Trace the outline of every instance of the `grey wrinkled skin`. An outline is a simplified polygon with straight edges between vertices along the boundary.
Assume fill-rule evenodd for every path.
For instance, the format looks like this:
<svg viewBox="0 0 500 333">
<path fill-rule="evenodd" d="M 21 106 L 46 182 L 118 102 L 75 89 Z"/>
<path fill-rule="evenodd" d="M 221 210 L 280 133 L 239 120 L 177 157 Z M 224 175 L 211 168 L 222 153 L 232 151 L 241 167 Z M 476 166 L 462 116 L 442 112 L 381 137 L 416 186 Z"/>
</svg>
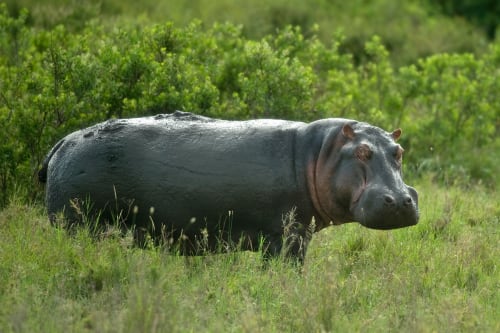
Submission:
<svg viewBox="0 0 500 333">
<path fill-rule="evenodd" d="M 286 250 L 288 255 L 302 260 L 311 234 L 333 224 L 357 222 L 369 228 L 390 229 L 415 225 L 419 218 L 417 192 L 403 182 L 401 172 L 401 147 L 396 143 L 401 131 L 389 133 L 368 124 L 346 119 L 324 119 L 309 123 L 275 120 L 227 121 L 212 119 L 178 111 L 172 114 L 132 119 L 110 120 L 70 134 L 57 143 L 47 156 L 39 173 L 40 181 L 46 182 L 46 204 L 51 221 L 62 211 L 69 224 L 80 223 L 82 210 L 76 210 L 71 202 L 86 202 L 88 216 L 99 216 L 101 223 L 113 221 L 117 217 L 125 227 L 134 227 L 138 242 L 147 231 L 154 239 L 172 240 L 183 239 L 181 254 L 197 254 L 197 245 L 201 242 L 211 251 L 221 250 L 220 243 L 237 243 L 242 250 L 263 249 L 270 257 Z M 283 225 L 286 216 L 295 223 Z"/>
</svg>

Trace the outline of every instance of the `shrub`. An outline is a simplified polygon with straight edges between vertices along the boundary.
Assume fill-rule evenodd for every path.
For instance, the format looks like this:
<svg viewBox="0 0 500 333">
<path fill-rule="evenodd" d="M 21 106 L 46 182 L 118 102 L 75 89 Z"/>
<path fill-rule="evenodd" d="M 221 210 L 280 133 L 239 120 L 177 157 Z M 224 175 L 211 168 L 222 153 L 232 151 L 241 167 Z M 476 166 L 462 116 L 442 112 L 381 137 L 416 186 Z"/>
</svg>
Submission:
<svg viewBox="0 0 500 333">
<path fill-rule="evenodd" d="M 185 27 L 177 27 L 172 23 L 144 26 L 127 25 L 109 32 L 97 22 L 90 23 L 80 32 L 71 32 L 61 25 L 47 31 L 30 28 L 26 10 L 16 18 L 9 16 L 3 4 L 0 8 L 0 118 L 3 130 L 0 136 L 0 204 L 5 204 L 16 185 L 18 190 L 28 191 L 30 199 L 36 198 L 41 191 L 35 184 L 36 173 L 48 149 L 63 136 L 72 131 L 109 118 L 140 116 L 173 111 L 178 109 L 222 118 L 243 119 L 260 117 L 283 118 L 308 121 L 324 117 L 347 117 L 370 122 L 389 130 L 402 126 L 406 133 L 401 140 L 408 153 L 407 169 L 416 174 L 426 170 L 434 172 L 444 180 L 474 179 L 493 180 L 499 155 L 490 153 L 499 147 L 498 132 L 498 65 L 500 61 L 500 46 L 493 44 L 482 57 L 471 54 L 437 54 L 420 60 L 414 65 L 395 67 L 381 38 L 374 36 L 364 46 L 365 60 L 357 65 L 353 55 L 339 51 L 347 40 L 337 33 L 332 43 L 325 44 L 315 35 L 305 36 L 301 28 L 288 26 L 259 40 L 248 39 L 243 35 L 242 27 L 229 24 L 215 24 L 209 29 L 197 20 Z"/>
</svg>

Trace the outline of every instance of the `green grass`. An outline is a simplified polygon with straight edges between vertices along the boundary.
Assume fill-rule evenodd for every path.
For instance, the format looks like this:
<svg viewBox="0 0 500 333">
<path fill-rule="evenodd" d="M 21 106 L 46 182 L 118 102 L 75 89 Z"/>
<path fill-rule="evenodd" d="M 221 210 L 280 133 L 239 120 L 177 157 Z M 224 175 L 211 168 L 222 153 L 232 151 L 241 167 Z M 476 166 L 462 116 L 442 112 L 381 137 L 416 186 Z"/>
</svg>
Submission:
<svg viewBox="0 0 500 333">
<path fill-rule="evenodd" d="M 302 272 L 279 260 L 273 261 L 264 269 L 259 254 L 246 252 L 190 258 L 171 255 L 156 248 L 145 250 L 132 247 L 130 237 L 121 237 L 110 231 L 99 240 L 92 239 L 83 228 L 72 236 L 50 225 L 41 207 L 13 203 L 0 213 L 0 332 L 281 332 L 359 331 L 378 332 L 454 332 L 467 331 L 500 332 L 500 261 L 500 212 L 498 193 L 478 187 L 463 189 L 457 187 L 441 188 L 427 180 L 417 185 L 420 193 L 421 221 L 416 227 L 386 232 L 366 229 L 356 224 L 332 227 L 314 236 Z"/>
</svg>

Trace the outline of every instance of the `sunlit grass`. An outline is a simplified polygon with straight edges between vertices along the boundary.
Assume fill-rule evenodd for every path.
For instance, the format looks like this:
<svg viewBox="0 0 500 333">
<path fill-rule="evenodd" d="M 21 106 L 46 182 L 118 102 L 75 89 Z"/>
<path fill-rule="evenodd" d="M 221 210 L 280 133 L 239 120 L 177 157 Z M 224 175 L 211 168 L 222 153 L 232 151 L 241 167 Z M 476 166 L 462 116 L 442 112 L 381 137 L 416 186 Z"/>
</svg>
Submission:
<svg viewBox="0 0 500 333">
<path fill-rule="evenodd" d="M 499 331 L 500 323 L 497 315 L 500 311 L 500 274 L 498 261 L 500 250 L 498 193 L 478 188 L 441 188 L 422 180 L 419 189 L 422 218 L 418 226 L 392 231 L 374 231 L 354 224 L 328 228 L 314 236 L 302 270 L 277 258 L 264 265 L 260 254 L 243 252 L 197 257 L 183 257 L 165 252 L 162 248 L 140 249 L 131 245 L 130 239 L 111 232 L 97 240 L 83 227 L 72 235 L 49 224 L 42 207 L 13 203 L 0 214 L 0 332 L 34 332 L 92 331 L 107 332 L 184 332 L 205 331 L 272 332 L 365 331 L 376 332 L 399 331 Z"/>
</svg>

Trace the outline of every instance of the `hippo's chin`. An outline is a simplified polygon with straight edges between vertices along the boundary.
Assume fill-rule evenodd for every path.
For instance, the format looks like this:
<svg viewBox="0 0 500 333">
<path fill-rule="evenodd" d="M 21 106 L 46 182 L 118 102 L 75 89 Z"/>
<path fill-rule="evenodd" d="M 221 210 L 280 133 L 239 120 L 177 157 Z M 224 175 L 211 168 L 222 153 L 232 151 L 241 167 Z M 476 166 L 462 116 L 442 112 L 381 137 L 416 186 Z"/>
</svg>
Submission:
<svg viewBox="0 0 500 333">
<path fill-rule="evenodd" d="M 360 216 L 360 218 L 355 220 L 364 226 L 371 229 L 385 230 L 402 228 L 412 226 L 418 223 L 419 216 L 417 210 L 412 212 L 408 212 L 405 214 L 398 213 L 386 214 L 380 214 L 377 218 L 373 219 L 366 218 L 366 216 Z"/>
<path fill-rule="evenodd" d="M 369 225 L 361 223 L 366 227 L 371 229 L 382 230 L 387 230 L 403 228 L 415 225 L 418 222 L 412 222 L 414 223 L 395 224 L 367 224 Z"/>
</svg>

